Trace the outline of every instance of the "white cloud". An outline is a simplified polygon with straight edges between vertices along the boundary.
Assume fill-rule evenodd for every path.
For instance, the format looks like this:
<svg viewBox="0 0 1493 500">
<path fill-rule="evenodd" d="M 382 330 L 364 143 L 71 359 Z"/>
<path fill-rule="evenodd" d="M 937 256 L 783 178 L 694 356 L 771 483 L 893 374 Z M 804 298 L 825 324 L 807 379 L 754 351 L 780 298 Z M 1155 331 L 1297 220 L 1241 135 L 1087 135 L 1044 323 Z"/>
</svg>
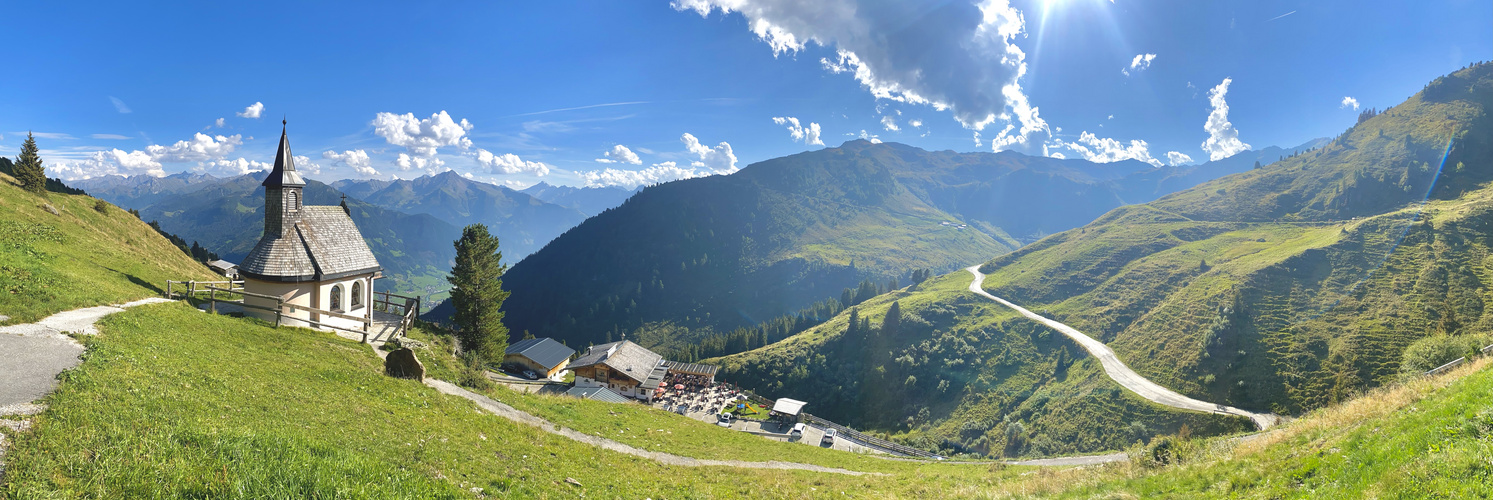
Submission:
<svg viewBox="0 0 1493 500">
<path fill-rule="evenodd" d="M 1356 98 L 1350 97 L 1345 96 L 1341 102 L 1340 108 L 1346 108 L 1350 107 L 1355 110 L 1359 109 L 1360 104 Z"/>
<path fill-rule="evenodd" d="M 371 166 L 372 161 L 366 150 L 358 150 L 351 150 L 340 153 L 333 151 L 326 151 L 322 153 L 322 159 L 332 160 L 334 164 L 340 163 L 351 168 L 358 174 L 365 177 L 374 177 L 381 174 Z"/>
<path fill-rule="evenodd" d="M 501 155 L 496 155 L 486 150 L 478 148 L 473 157 L 492 174 L 519 174 L 524 173 L 539 176 L 549 175 L 551 167 L 544 163 L 524 160 L 516 155 L 510 153 Z"/>
<path fill-rule="evenodd" d="M 1209 153 L 1210 160 L 1219 160 L 1249 149 L 1250 145 L 1239 140 L 1238 132 L 1228 120 L 1228 105 L 1225 100 L 1226 94 L 1232 78 L 1225 78 L 1219 85 L 1212 88 L 1208 94 L 1212 110 L 1205 124 L 1204 128 L 1210 135 L 1208 139 L 1201 144 L 1201 149 Z"/>
<path fill-rule="evenodd" d="M 1170 151 L 1166 153 L 1168 165 L 1175 166 L 1189 164 L 1193 163 L 1194 161 L 1190 156 L 1180 152 L 1174 151 Z"/>
<path fill-rule="evenodd" d="M 113 96 L 109 96 L 109 98 L 116 109 L 118 113 L 124 114 L 128 114 L 133 112 L 123 101 L 118 98 Z"/>
<path fill-rule="evenodd" d="M 858 137 L 863 140 L 867 140 L 874 144 L 879 144 L 883 142 L 878 138 L 879 136 L 875 134 L 869 134 L 866 130 L 862 129 L 859 133 Z M 853 137 L 857 136 L 854 134 L 845 134 Z"/>
<path fill-rule="evenodd" d="M 1055 140 L 1054 145 L 1066 148 L 1079 154 L 1082 158 L 1099 163 L 1105 163 L 1126 160 L 1138 160 L 1159 168 L 1163 164 L 1149 153 L 1148 144 L 1142 140 L 1131 140 L 1128 144 L 1112 138 L 1101 138 L 1084 130 L 1076 142 L 1065 142 L 1060 139 Z"/>
<path fill-rule="evenodd" d="M 26 135 L 28 134 L 37 138 L 60 140 L 72 140 L 76 138 L 66 133 L 42 132 L 13 132 L 17 135 Z"/>
<path fill-rule="evenodd" d="M 294 162 L 297 170 L 311 174 L 320 174 L 322 168 L 320 164 L 313 162 L 311 158 L 307 156 L 302 156 L 298 155 L 293 157 Z M 269 166 L 272 168 L 272 164 Z"/>
<path fill-rule="evenodd" d="M 837 51 L 835 59 L 821 59 L 821 64 L 829 71 L 851 73 L 875 98 L 932 106 L 939 110 L 951 110 L 955 118 L 967 128 L 980 130 L 1014 104 L 1012 96 L 1021 92 L 1017 81 L 1025 71 L 1025 54 L 1012 41 L 1024 33 L 1023 15 L 1006 0 L 991 0 L 924 3 L 874 2 L 855 0 L 674 0 L 672 7 L 707 16 L 717 9 L 726 14 L 739 12 L 746 18 L 749 29 L 770 46 L 774 55 L 795 54 L 811 42 Z"/>
<path fill-rule="evenodd" d="M 1122 68 L 1122 73 L 1126 76 L 1130 76 L 1132 71 L 1139 72 L 1148 69 L 1157 56 L 1157 54 L 1139 54 L 1134 57 L 1128 68 Z"/>
<path fill-rule="evenodd" d="M 444 161 L 439 158 L 433 156 L 429 157 L 413 157 L 404 153 L 400 153 L 395 162 L 400 171 L 421 170 L 432 174 L 436 173 L 444 165 Z"/>
<path fill-rule="evenodd" d="M 153 145 L 147 146 L 146 151 L 156 161 L 172 163 L 177 162 L 202 162 L 220 159 L 233 152 L 238 146 L 242 145 L 242 136 L 237 134 L 230 136 L 210 136 L 197 132 L 190 141 L 186 140 L 180 141 L 170 146 Z"/>
<path fill-rule="evenodd" d="M 236 116 L 247 118 L 257 119 L 261 117 L 264 109 L 264 106 L 262 102 L 258 102 L 246 107 L 244 111 L 236 113 Z"/>
<path fill-rule="evenodd" d="M 733 152 L 730 144 L 723 141 L 713 148 L 701 144 L 697 138 L 691 134 L 685 132 L 681 137 L 681 141 L 686 145 L 686 149 L 691 153 L 697 155 L 700 160 L 694 164 L 708 168 L 715 173 L 728 174 L 737 171 L 736 165 L 737 159 Z"/>
<path fill-rule="evenodd" d="M 577 172 L 587 187 L 598 187 L 621 186 L 631 189 L 641 185 L 652 185 L 671 181 L 711 175 L 715 172 L 700 169 L 679 167 L 675 162 L 663 162 L 642 170 L 626 170 L 610 168 L 602 170 Z"/>
<path fill-rule="evenodd" d="M 642 162 L 638 155 L 623 145 L 619 144 L 614 146 L 611 150 L 604 153 L 605 157 L 594 160 L 601 163 L 623 163 L 636 165 L 640 165 Z"/>
<path fill-rule="evenodd" d="M 218 128 L 223 128 L 225 125 L 225 118 L 221 118 L 216 119 L 214 123 L 214 126 Z"/>
<path fill-rule="evenodd" d="M 417 119 L 413 113 L 401 115 L 384 112 L 379 112 L 371 123 L 375 128 L 375 133 L 386 140 L 389 144 L 404 147 L 414 155 L 430 157 L 435 155 L 439 147 L 454 146 L 464 150 L 473 144 L 466 134 L 474 126 L 465 119 L 456 122 L 443 110 L 426 119 Z"/>
<path fill-rule="evenodd" d="M 131 137 L 117 134 L 91 134 L 90 137 L 94 139 L 115 140 L 122 140 L 129 139 Z"/>
<path fill-rule="evenodd" d="M 884 115 L 880 121 L 884 129 L 888 131 L 900 131 L 900 127 L 896 123 L 894 117 L 888 115 Z"/>
<path fill-rule="evenodd" d="M 806 126 L 801 125 L 799 120 L 795 117 L 773 117 L 773 123 L 786 126 L 791 136 L 794 141 L 803 141 L 809 145 L 816 145 L 823 146 L 820 124 L 811 122 Z"/>
<path fill-rule="evenodd" d="M 235 160 L 220 160 L 209 162 L 205 162 L 199 165 L 199 170 L 207 170 L 214 174 L 226 176 L 237 176 L 260 171 L 267 171 L 273 169 L 273 164 L 264 162 L 247 160 L 248 159 L 240 158 Z M 297 169 L 300 170 L 301 165 L 297 161 Z"/>
<path fill-rule="evenodd" d="M 80 160 L 58 160 L 48 167 L 49 173 L 65 180 L 76 180 L 108 175 L 137 175 L 141 174 L 159 177 L 166 175 L 160 162 L 144 151 L 127 152 L 117 149 L 94 152 L 90 157 Z"/>
<path fill-rule="evenodd" d="M 981 133 L 977 131 L 973 133 L 973 141 L 976 148 L 982 147 L 983 143 L 980 134 Z"/>
<path fill-rule="evenodd" d="M 908 122 L 910 126 L 915 127 L 913 128 L 918 128 L 922 127 L 923 123 L 922 121 L 917 119 L 913 119 Z"/>
</svg>

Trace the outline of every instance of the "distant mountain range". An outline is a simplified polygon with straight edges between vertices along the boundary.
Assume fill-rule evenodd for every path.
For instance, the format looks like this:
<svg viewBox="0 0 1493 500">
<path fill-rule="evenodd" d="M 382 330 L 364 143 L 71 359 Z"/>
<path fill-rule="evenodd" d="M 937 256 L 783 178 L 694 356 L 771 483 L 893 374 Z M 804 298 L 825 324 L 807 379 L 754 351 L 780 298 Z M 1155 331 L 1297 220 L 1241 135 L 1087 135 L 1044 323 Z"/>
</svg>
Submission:
<svg viewBox="0 0 1493 500">
<path fill-rule="evenodd" d="M 913 269 L 948 271 L 1014 250 L 1026 242 L 1082 225 L 1107 211 L 1126 204 L 1146 202 L 1214 178 L 1255 168 L 1256 161 L 1268 163 L 1289 150 L 1271 148 L 1194 166 L 1156 168 L 1138 161 L 1103 163 L 1002 153 L 933 152 L 895 143 L 874 144 L 858 139 L 833 148 L 759 162 L 731 175 L 677 181 L 645 188 L 616 208 L 593 217 L 514 266 L 504 278 L 505 288 L 513 292 L 505 306 L 507 325 L 514 331 L 565 339 L 573 345 L 602 342 L 650 325 L 664 324 L 678 335 L 695 336 L 754 324 L 841 295 L 841 290 L 868 279 L 881 283 L 908 276 Z M 442 320 L 450 311 L 438 307 L 429 317 Z"/>
<path fill-rule="evenodd" d="M 431 215 L 456 227 L 477 223 L 485 224 L 499 238 L 506 262 L 516 262 L 544 245 L 563 232 L 580 223 L 587 216 L 579 210 L 548 202 L 512 189 L 468 179 L 453 171 L 409 180 L 382 181 L 378 180 L 338 180 L 330 186 L 377 206 L 406 213 Z"/>
<path fill-rule="evenodd" d="M 641 190 L 641 188 L 630 190 L 619 187 L 585 187 L 557 186 L 541 182 L 520 191 L 526 194 L 547 202 L 575 209 L 589 217 L 620 205 L 629 197 Z"/>
</svg>

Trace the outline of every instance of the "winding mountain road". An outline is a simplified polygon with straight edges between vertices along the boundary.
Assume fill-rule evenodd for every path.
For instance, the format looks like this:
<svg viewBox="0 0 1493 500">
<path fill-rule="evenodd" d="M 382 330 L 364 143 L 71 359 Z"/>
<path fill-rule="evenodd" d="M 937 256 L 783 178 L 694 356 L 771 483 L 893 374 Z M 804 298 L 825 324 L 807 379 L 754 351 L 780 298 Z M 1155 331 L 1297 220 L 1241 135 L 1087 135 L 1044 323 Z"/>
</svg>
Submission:
<svg viewBox="0 0 1493 500">
<path fill-rule="evenodd" d="M 1279 421 L 1279 416 L 1252 412 L 1228 406 L 1193 399 L 1158 385 L 1135 372 L 1122 362 L 1108 346 L 1060 322 L 1041 316 L 1015 304 L 986 292 L 982 287 L 985 276 L 976 265 L 965 269 L 975 276 L 968 290 L 1012 309 L 1024 316 L 1059 331 L 1073 340 L 1100 361 L 1106 375 L 1127 389 L 1146 399 L 1170 407 L 1187 410 L 1242 416 L 1250 418 L 1261 431 L 1267 429 Z"/>
</svg>

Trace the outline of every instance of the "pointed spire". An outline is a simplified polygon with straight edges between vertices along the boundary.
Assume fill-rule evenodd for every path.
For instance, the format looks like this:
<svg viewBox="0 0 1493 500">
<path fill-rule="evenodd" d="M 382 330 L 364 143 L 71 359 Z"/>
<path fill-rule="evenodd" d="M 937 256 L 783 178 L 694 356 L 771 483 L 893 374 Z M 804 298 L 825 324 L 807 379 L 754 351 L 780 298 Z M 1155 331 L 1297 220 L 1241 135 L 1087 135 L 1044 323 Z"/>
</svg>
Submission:
<svg viewBox="0 0 1493 500">
<path fill-rule="evenodd" d="M 304 181 L 295 169 L 293 156 L 291 152 L 286 131 L 287 121 L 282 118 L 282 135 L 272 171 L 262 184 L 266 187 L 300 187 L 305 185 Z"/>
</svg>

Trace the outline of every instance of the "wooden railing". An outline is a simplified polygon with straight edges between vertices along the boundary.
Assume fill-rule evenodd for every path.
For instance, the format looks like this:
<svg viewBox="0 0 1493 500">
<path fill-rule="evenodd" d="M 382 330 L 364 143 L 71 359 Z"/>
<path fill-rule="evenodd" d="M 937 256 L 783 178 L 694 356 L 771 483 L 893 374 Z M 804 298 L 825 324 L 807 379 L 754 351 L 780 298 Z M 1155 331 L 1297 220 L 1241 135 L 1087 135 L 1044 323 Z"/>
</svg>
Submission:
<svg viewBox="0 0 1493 500">
<path fill-rule="evenodd" d="M 386 313 L 391 306 L 403 308 L 401 322 L 390 338 L 400 336 L 411 326 L 418 313 L 419 299 L 382 292 L 375 292 L 375 301 L 366 317 L 287 303 L 284 297 L 244 291 L 242 281 L 220 281 L 208 282 L 167 280 L 167 298 L 174 299 L 179 295 L 190 301 L 205 299 L 209 306 L 209 312 L 217 314 L 217 302 L 226 301 L 237 307 L 267 311 L 275 314 L 275 326 L 279 327 L 287 321 L 300 322 L 311 328 L 328 328 L 361 335 L 364 343 L 368 341 L 369 329 L 372 323 L 371 310 L 383 306 Z M 323 316 L 361 322 L 362 329 L 352 329 L 286 315 L 287 306 L 292 311 L 303 310 Z M 274 306 L 248 303 L 249 296 L 274 303 Z M 232 300 L 234 296 L 243 297 L 243 301 Z M 204 298 L 198 296 L 204 293 L 208 295 Z M 217 285 L 227 285 L 226 289 Z M 402 299 L 401 303 L 394 300 Z"/>
</svg>

